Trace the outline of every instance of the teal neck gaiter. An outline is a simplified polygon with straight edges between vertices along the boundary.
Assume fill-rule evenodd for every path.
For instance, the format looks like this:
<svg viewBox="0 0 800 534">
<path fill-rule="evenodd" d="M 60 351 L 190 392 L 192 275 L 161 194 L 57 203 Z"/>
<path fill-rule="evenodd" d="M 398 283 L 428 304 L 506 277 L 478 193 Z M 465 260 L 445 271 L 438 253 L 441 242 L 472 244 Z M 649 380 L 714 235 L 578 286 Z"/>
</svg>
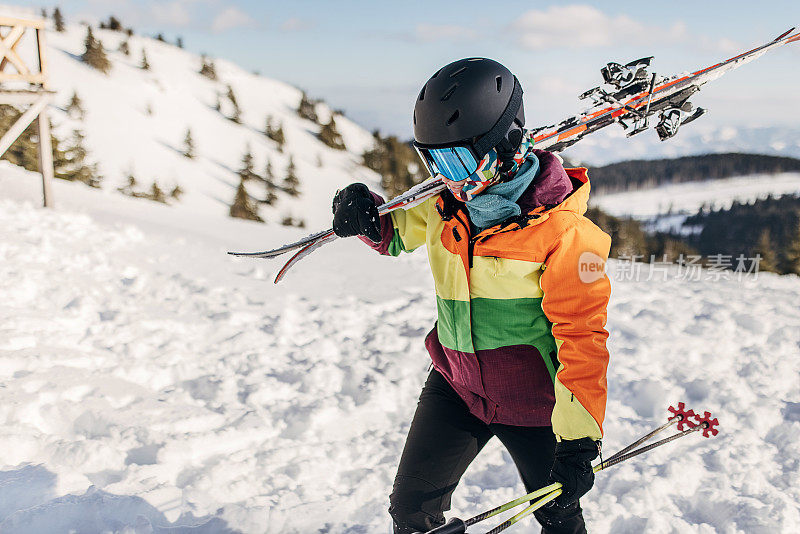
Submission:
<svg viewBox="0 0 800 534">
<path fill-rule="evenodd" d="M 521 208 L 516 202 L 539 173 L 539 159 L 530 151 L 513 179 L 493 185 L 480 194 L 465 202 L 472 223 L 477 227 L 479 231 L 497 224 L 510 217 L 521 214 Z"/>
</svg>

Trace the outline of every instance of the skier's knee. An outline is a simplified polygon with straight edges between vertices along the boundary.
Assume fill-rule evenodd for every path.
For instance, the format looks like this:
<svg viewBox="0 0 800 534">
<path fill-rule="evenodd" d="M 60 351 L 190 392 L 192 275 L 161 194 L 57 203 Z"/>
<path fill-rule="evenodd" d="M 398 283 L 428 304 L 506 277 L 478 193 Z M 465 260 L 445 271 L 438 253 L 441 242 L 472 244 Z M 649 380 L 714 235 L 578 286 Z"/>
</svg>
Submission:
<svg viewBox="0 0 800 534">
<path fill-rule="evenodd" d="M 395 534 L 409 534 L 416 531 L 423 532 L 444 524 L 445 520 L 441 508 L 444 491 L 433 488 L 429 482 L 412 477 L 398 476 L 391 495 L 389 512 L 393 519 L 395 526 Z"/>
</svg>

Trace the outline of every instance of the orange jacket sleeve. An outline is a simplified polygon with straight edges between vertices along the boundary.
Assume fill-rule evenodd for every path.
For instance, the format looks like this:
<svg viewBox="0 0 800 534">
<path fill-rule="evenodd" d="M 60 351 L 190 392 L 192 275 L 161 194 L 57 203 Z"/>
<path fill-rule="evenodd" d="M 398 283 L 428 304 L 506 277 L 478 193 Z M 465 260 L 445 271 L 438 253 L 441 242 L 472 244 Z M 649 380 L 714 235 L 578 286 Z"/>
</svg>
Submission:
<svg viewBox="0 0 800 534">
<path fill-rule="evenodd" d="M 552 417 L 553 432 L 560 438 L 567 439 L 591 438 L 601 439 L 607 393 L 606 372 L 609 360 L 606 344 L 608 333 L 605 328 L 610 290 L 610 282 L 604 271 L 610 248 L 611 238 L 582 215 L 569 214 L 565 217 L 573 218 L 555 241 L 547 256 L 540 282 L 543 291 L 542 308 L 552 326 L 552 333 L 556 342 L 559 367 L 555 377 L 555 406 Z"/>
</svg>

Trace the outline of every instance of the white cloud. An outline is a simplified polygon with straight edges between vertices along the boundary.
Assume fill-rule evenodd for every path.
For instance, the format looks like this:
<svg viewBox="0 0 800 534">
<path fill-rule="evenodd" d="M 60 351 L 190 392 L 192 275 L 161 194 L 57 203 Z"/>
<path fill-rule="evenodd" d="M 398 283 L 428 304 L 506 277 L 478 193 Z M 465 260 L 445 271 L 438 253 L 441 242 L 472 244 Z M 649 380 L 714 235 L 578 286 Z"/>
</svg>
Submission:
<svg viewBox="0 0 800 534">
<path fill-rule="evenodd" d="M 635 44 L 652 43 L 658 41 L 687 39 L 688 33 L 685 24 L 677 23 L 668 28 L 645 25 L 625 15 L 610 16 L 589 5 L 552 6 L 545 11 L 529 10 L 511 25 L 511 30 L 516 33 L 518 43 L 529 50 L 539 50 L 559 48 L 584 48 L 603 47 L 624 44 Z"/>
<path fill-rule="evenodd" d="M 151 27 L 156 26 L 171 28 L 199 27 L 198 10 L 204 6 L 213 4 L 217 0 L 87 0 L 88 13 L 78 13 L 78 20 L 88 20 L 94 22 L 106 19 L 108 15 L 115 15 L 127 26 L 131 26 L 135 29 L 139 26 Z"/>
<path fill-rule="evenodd" d="M 573 81 L 552 75 L 548 75 L 540 78 L 534 77 L 531 86 L 531 94 L 553 96 L 562 96 L 569 95 L 570 101 L 574 100 L 575 96 L 584 91 L 581 85 Z"/>
<path fill-rule="evenodd" d="M 227 7 L 216 15 L 213 20 L 211 26 L 212 32 L 219 33 L 237 28 L 245 28 L 255 26 L 256 22 L 252 17 L 243 11 L 236 7 Z"/>
<path fill-rule="evenodd" d="M 443 40 L 457 41 L 473 39 L 477 37 L 477 32 L 472 29 L 460 26 L 452 25 L 440 25 L 420 24 L 416 27 L 415 36 L 417 40 L 425 42 L 431 42 Z"/>
<path fill-rule="evenodd" d="M 152 5 L 151 9 L 152 15 L 152 22 L 159 24 L 181 27 L 185 27 L 190 25 L 192 18 L 186 2 L 182 0 L 177 0 L 171 2 L 161 3 Z"/>
<path fill-rule="evenodd" d="M 303 31 L 308 30 L 313 28 L 314 26 L 313 22 L 309 20 L 297 18 L 289 18 L 282 23 L 280 27 L 282 31 Z"/>
</svg>

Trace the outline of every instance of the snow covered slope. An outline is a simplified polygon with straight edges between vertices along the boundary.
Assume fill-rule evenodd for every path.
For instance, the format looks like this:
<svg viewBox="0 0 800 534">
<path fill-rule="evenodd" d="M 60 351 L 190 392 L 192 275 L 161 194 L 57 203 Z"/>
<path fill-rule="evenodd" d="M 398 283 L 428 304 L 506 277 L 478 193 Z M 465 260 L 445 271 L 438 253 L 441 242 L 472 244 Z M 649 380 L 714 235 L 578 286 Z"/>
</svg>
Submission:
<svg viewBox="0 0 800 534">
<path fill-rule="evenodd" d="M 97 162 L 106 179 L 103 187 L 113 192 L 124 183 L 126 174 L 132 172 L 144 190 L 155 180 L 167 191 L 177 184 L 187 193 L 180 202 L 201 214 L 226 214 L 239 182 L 237 171 L 248 145 L 255 156 L 255 171 L 263 176 L 267 160 L 271 161 L 278 184 L 284 178 L 290 155 L 294 157 L 302 195 L 294 199 L 283 193 L 274 207 L 262 207 L 262 216 L 273 224 L 288 214 L 304 220 L 313 227 L 324 223 L 328 217 L 330 199 L 337 188 L 357 180 L 376 186 L 380 177 L 360 165 L 362 152 L 373 145 L 372 135 L 343 116 L 335 119 L 348 151 L 333 150 L 315 138 L 320 126 L 296 115 L 302 91 L 284 83 L 248 72 L 228 61 L 216 60 L 217 82 L 200 75 L 201 57 L 170 44 L 137 35 L 128 38 L 124 33 L 94 28 L 95 37 L 102 41 L 113 68 L 105 75 L 81 62 L 87 28 L 71 23 L 64 33 L 47 32 L 51 87 L 57 91 L 52 118 L 60 135 L 67 138 L 75 127 L 84 130 L 90 160 Z M 263 134 L 268 114 L 284 128 L 286 143 L 283 152 Z M 75 91 L 87 112 L 83 120 L 71 119 L 64 110 Z M 242 125 L 228 119 L 232 109 L 225 96 L 228 84 L 232 87 L 242 113 Z M 191 129 L 198 157 L 190 160 L 182 155 L 186 130 Z M 316 106 L 322 124 L 329 120 L 331 111 L 325 103 Z M 250 193 L 259 199 L 265 196 L 257 184 L 250 184 Z M 130 56 L 118 52 L 119 44 L 128 39 Z M 143 50 L 147 55 L 151 70 L 140 69 Z M 221 112 L 215 109 L 218 93 L 222 104 Z"/>
<path fill-rule="evenodd" d="M 226 248 L 280 244 L 300 235 L 300 231 L 217 217 L 201 217 L 189 206 L 171 208 L 58 181 L 58 210 L 38 209 L 39 177 L 3 163 L 0 167 L 0 401 L 0 531 L 19 533 L 66 532 L 387 533 L 387 504 L 393 476 L 428 363 L 422 339 L 434 321 L 435 302 L 423 250 L 397 259 L 380 257 L 355 240 L 341 240 L 301 262 L 279 287 L 269 282 L 279 263 L 228 258 Z M 682 281 L 671 271 L 666 278 L 625 275 L 624 265 L 611 262 L 614 288 L 609 313 L 611 362 L 605 450 L 613 451 L 666 419 L 666 406 L 677 401 L 714 412 L 721 424 L 720 435 L 709 441 L 695 435 L 598 475 L 595 489 L 583 500 L 592 533 L 787 533 L 800 531 L 800 309 L 800 278 L 761 274 L 754 280 L 718 279 L 706 272 L 699 281 Z M 515 468 L 497 442 L 492 442 L 468 471 L 454 498 L 454 512 L 464 518 L 523 493 Z M 534 528 L 526 523 L 508 532 Z"/>
</svg>

